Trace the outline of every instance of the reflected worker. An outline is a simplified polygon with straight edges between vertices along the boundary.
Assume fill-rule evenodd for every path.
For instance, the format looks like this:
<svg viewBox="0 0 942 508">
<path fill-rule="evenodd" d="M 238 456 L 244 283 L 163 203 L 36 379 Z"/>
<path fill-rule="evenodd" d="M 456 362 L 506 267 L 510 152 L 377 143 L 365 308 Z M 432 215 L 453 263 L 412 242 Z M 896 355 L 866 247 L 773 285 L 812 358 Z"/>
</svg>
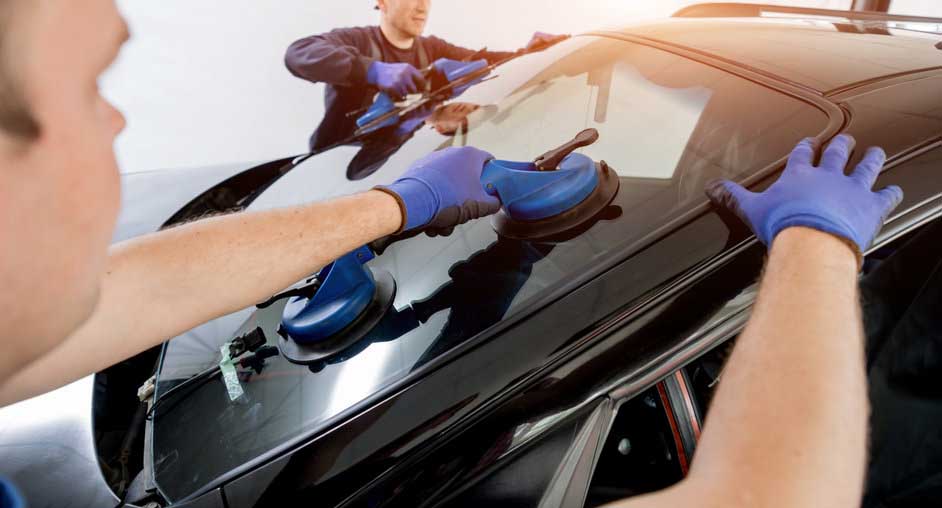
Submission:
<svg viewBox="0 0 942 508">
<path fill-rule="evenodd" d="M 380 26 L 336 29 L 328 33 L 307 37 L 290 44 L 284 60 L 292 75 L 313 82 L 326 84 L 324 118 L 310 139 L 309 146 L 313 152 L 349 137 L 356 129 L 356 115 L 349 114 L 370 106 L 377 92 L 384 92 L 397 99 L 425 90 L 426 79 L 421 71 L 440 58 L 463 60 L 473 56 L 495 63 L 513 56 L 512 52 L 479 52 L 454 45 L 434 36 L 422 36 L 431 7 L 431 0 L 377 0 L 376 9 L 381 11 Z M 537 32 L 526 48 L 557 41 L 560 37 Z"/>
</svg>

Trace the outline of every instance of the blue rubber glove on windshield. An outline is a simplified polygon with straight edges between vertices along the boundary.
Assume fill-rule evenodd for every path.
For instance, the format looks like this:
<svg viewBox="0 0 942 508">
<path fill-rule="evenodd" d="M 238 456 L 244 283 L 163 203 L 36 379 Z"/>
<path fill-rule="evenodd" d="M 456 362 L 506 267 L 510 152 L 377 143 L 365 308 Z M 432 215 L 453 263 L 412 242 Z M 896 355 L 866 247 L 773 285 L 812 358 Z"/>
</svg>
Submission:
<svg viewBox="0 0 942 508">
<path fill-rule="evenodd" d="M 375 60 L 368 69 L 367 76 L 367 81 L 381 90 L 399 99 L 403 98 L 411 93 L 416 93 L 425 88 L 426 82 L 421 72 L 408 63 L 386 63 Z"/>
<path fill-rule="evenodd" d="M 791 154 L 787 166 L 780 178 L 762 193 L 753 193 L 733 182 L 726 180 L 711 182 L 707 188 L 707 194 L 715 204 L 728 208 L 745 222 L 765 245 L 770 246 L 776 235 L 787 227 L 802 226 L 818 230 L 842 238 L 857 251 L 858 259 L 870 247 L 887 217 L 902 202 L 903 192 L 898 186 L 890 186 L 877 192 L 871 192 L 885 161 L 885 154 L 881 148 L 870 148 L 850 176 L 845 176 L 844 171 L 855 143 L 851 136 L 839 135 L 824 150 L 819 167 L 814 167 L 815 143 L 811 138 L 801 141 Z"/>
<path fill-rule="evenodd" d="M 403 226 L 399 232 L 405 232 L 422 228 L 434 231 L 447 231 L 470 220 L 496 213 L 500 208 L 500 200 L 486 193 L 480 179 L 485 163 L 493 158 L 492 154 L 470 147 L 451 147 L 433 153 L 417 161 L 397 180 L 389 185 L 376 188 L 394 196 L 399 203 L 403 214 Z"/>
</svg>

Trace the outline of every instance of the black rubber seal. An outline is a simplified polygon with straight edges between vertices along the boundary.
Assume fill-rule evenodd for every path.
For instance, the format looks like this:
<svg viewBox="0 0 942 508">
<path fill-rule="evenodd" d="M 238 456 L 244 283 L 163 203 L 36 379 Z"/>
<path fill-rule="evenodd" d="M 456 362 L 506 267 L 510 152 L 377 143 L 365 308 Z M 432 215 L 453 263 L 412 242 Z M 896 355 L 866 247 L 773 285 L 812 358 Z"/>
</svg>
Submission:
<svg viewBox="0 0 942 508">
<path fill-rule="evenodd" d="M 595 190 L 584 200 L 565 212 L 549 218 L 532 221 L 522 221 L 513 219 L 502 210 L 494 216 L 492 224 L 496 232 L 503 237 L 520 240 L 538 240 L 556 236 L 591 220 L 612 202 L 620 187 L 620 180 L 618 175 L 602 160 L 596 166 L 599 176 L 599 183 Z"/>
<path fill-rule="evenodd" d="M 302 365 L 309 365 L 328 360 L 332 357 L 343 352 L 368 335 L 377 325 L 392 306 L 396 293 L 396 282 L 392 275 L 384 270 L 372 270 L 376 286 L 373 298 L 365 310 L 350 324 L 342 330 L 324 341 L 314 344 L 300 344 L 280 334 L 278 347 L 282 355 L 290 362 Z"/>
</svg>

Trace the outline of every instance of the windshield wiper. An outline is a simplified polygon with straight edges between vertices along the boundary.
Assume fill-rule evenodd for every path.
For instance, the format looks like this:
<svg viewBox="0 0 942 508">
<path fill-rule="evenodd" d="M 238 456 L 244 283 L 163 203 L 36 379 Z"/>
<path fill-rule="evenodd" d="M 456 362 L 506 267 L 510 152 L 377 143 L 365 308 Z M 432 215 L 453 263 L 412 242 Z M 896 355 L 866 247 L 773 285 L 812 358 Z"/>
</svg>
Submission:
<svg viewBox="0 0 942 508">
<path fill-rule="evenodd" d="M 338 147 L 353 144 L 361 141 L 376 131 L 367 130 L 395 116 L 403 116 L 427 106 L 432 102 L 447 100 L 448 96 L 442 99 L 441 95 L 445 92 L 450 91 L 459 86 L 466 85 L 476 79 L 482 78 L 499 66 L 517 58 L 544 50 L 570 38 L 570 36 L 561 36 L 554 40 L 543 42 L 528 49 L 523 48 L 513 53 L 508 57 L 471 73 L 451 83 L 445 85 L 431 92 L 415 103 L 405 107 L 407 110 L 395 109 L 377 118 L 360 128 L 353 134 L 343 139 L 294 158 L 290 163 L 290 167 L 285 172 L 298 166 L 317 154 L 323 153 Z M 470 56 L 483 54 L 485 48 Z"/>
<path fill-rule="evenodd" d="M 343 144 L 347 144 L 357 140 L 362 136 L 373 132 L 376 126 L 381 124 L 394 117 L 402 117 L 428 106 L 429 102 L 446 100 L 451 97 L 452 91 L 465 85 L 470 85 L 486 76 L 498 67 L 522 56 L 542 51 L 568 38 L 568 36 L 562 36 L 554 40 L 540 43 L 528 48 L 523 48 L 518 50 L 502 60 L 495 62 L 470 73 L 452 82 L 449 82 L 437 89 L 429 92 L 415 102 L 407 106 L 395 109 L 376 118 L 356 131 L 350 140 Z M 475 54 L 483 54 L 483 49 Z"/>
<path fill-rule="evenodd" d="M 274 346 L 265 346 L 267 340 L 261 328 L 256 329 L 230 342 L 230 357 L 234 360 L 250 352 L 251 354 L 234 362 L 242 368 L 250 368 L 257 373 L 261 373 L 266 359 L 278 355 L 278 348 Z M 158 407 L 162 406 L 176 394 L 189 390 L 182 396 L 178 398 L 178 403 L 197 388 L 208 382 L 222 371 L 218 364 L 189 378 L 165 392 L 155 399 L 146 414 L 146 420 L 152 420 Z"/>
<path fill-rule="evenodd" d="M 321 285 L 321 281 L 314 276 L 299 284 L 271 297 L 267 300 L 255 306 L 259 309 L 264 309 L 285 298 L 295 297 L 312 298 Z"/>
</svg>

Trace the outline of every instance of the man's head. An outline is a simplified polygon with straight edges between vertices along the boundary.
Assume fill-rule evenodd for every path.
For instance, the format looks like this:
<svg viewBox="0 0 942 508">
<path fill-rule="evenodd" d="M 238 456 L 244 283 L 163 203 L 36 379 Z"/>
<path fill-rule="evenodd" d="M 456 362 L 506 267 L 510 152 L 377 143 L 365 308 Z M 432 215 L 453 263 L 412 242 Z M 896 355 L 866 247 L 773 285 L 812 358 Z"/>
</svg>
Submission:
<svg viewBox="0 0 942 508">
<path fill-rule="evenodd" d="M 385 27 L 394 29 L 400 36 L 414 38 L 422 35 L 426 25 L 431 6 L 431 0 L 378 0 L 378 7 L 382 13 L 382 22 Z"/>
<path fill-rule="evenodd" d="M 0 244 L 4 245 L 0 262 L 0 348 L 0 379 L 60 343 L 89 317 L 96 305 L 107 258 L 107 252 L 119 205 L 119 179 L 113 151 L 113 140 L 123 127 L 123 117 L 99 95 L 98 76 L 110 65 L 127 36 L 127 28 L 112 0 L 0 0 L 0 201 Z"/>
</svg>

